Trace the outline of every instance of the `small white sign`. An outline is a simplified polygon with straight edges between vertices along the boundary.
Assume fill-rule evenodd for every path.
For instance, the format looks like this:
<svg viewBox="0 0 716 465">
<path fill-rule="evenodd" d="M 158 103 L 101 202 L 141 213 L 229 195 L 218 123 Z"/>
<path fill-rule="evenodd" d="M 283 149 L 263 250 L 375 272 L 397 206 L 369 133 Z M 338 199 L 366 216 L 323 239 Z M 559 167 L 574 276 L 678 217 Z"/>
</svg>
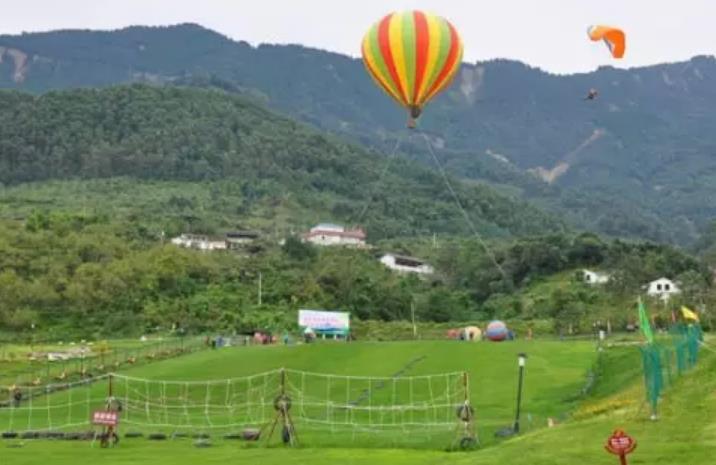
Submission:
<svg viewBox="0 0 716 465">
<path fill-rule="evenodd" d="M 316 330 L 326 331 L 331 330 L 348 330 L 350 326 L 350 313 L 342 312 L 336 312 L 313 310 L 306 310 L 302 309 L 299 310 L 298 321 L 300 327 L 305 328 L 310 328 Z"/>
</svg>

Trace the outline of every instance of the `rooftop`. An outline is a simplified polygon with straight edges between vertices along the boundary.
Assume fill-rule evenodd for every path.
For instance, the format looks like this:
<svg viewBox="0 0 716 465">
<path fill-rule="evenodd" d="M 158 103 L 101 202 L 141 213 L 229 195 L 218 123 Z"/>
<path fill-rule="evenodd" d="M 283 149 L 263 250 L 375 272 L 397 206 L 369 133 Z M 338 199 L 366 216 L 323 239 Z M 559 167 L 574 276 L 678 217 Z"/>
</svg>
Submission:
<svg viewBox="0 0 716 465">
<path fill-rule="evenodd" d="M 331 223 L 319 223 L 319 224 L 312 228 L 312 230 L 330 230 L 341 231 L 346 230 L 344 226 Z"/>
</svg>

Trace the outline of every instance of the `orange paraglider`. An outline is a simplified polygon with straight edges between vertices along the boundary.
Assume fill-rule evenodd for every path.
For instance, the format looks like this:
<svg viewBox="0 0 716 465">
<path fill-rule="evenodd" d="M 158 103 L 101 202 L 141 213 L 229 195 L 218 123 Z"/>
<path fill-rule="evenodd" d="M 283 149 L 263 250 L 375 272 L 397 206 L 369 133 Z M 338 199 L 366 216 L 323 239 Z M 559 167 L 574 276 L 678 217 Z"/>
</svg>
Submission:
<svg viewBox="0 0 716 465">
<path fill-rule="evenodd" d="M 626 34 L 620 29 L 608 26 L 598 25 L 588 27 L 588 36 L 593 41 L 603 41 L 609 50 L 613 58 L 620 59 L 624 56 L 626 48 Z"/>
<path fill-rule="evenodd" d="M 420 116 L 426 104 L 449 85 L 459 69 L 462 59 L 463 45 L 459 35 L 453 25 L 441 17 L 418 11 L 390 13 L 372 26 L 365 35 L 362 44 L 362 57 L 367 70 L 379 87 L 409 112 L 409 127 L 414 128 L 416 119 Z"/>
<path fill-rule="evenodd" d="M 614 59 L 620 59 L 624 56 L 626 48 L 626 36 L 623 30 L 614 27 L 601 25 L 593 25 L 588 28 L 587 33 L 589 38 L 593 41 L 603 41 Z M 595 100 L 598 94 L 597 90 L 591 88 L 585 100 Z"/>
</svg>

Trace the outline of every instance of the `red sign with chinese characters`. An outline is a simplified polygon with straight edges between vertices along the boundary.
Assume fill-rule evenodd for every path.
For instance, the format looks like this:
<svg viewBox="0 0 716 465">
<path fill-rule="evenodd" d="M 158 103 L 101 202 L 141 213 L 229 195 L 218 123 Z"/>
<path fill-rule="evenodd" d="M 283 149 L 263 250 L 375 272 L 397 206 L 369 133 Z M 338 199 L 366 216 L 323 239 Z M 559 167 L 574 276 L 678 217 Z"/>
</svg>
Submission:
<svg viewBox="0 0 716 465">
<path fill-rule="evenodd" d="M 117 426 L 119 420 L 119 416 L 118 412 L 108 411 L 95 411 L 93 415 L 92 421 L 94 425 L 111 426 Z"/>
<path fill-rule="evenodd" d="M 617 429 L 608 439 L 605 448 L 607 451 L 619 457 L 621 465 L 627 465 L 626 455 L 634 451 L 637 445 L 636 441 L 625 433 L 623 430 Z"/>
</svg>

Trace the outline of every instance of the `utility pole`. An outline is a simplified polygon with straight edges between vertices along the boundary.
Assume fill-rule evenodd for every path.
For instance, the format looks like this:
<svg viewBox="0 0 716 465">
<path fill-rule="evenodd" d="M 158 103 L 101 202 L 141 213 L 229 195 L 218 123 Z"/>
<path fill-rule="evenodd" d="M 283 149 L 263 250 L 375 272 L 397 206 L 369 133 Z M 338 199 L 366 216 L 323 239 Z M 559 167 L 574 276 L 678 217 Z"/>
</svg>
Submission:
<svg viewBox="0 0 716 465">
<path fill-rule="evenodd" d="M 262 304 L 262 274 L 259 270 L 258 281 L 258 305 L 261 306 Z"/>
</svg>

